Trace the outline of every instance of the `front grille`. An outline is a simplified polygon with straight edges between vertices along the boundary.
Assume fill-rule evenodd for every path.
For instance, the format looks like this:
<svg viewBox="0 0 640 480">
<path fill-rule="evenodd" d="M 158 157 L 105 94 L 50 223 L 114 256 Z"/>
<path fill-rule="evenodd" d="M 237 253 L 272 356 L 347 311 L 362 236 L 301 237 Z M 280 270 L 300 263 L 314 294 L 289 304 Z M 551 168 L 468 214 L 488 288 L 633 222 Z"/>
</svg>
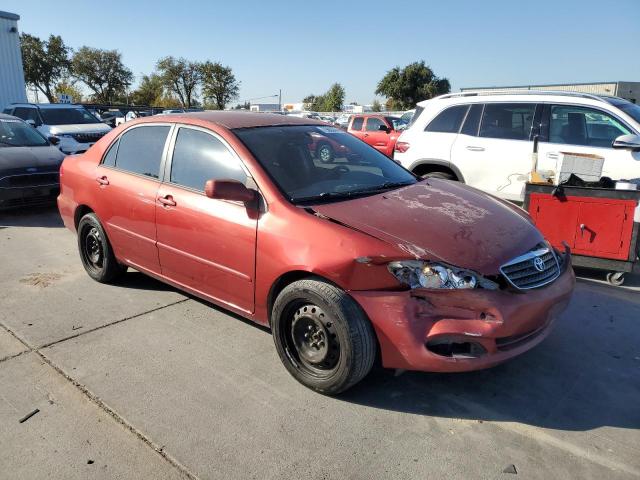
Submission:
<svg viewBox="0 0 640 480">
<path fill-rule="evenodd" d="M 510 284 L 519 289 L 523 290 L 535 288 L 545 285 L 555 280 L 560 274 L 560 266 L 557 258 L 554 252 L 545 246 L 540 245 L 533 250 L 512 260 L 501 267 L 500 271 Z"/>
<path fill-rule="evenodd" d="M 106 132 L 97 132 L 93 133 L 82 133 L 72 134 L 72 137 L 79 143 L 92 143 L 98 141 L 101 137 L 105 135 Z"/>
<path fill-rule="evenodd" d="M 16 175 L 8 176 L 0 179 L 0 187 L 5 188 L 14 188 L 33 187 L 53 185 L 57 185 L 59 182 L 59 175 L 56 171 L 52 173 L 40 173 Z"/>
</svg>

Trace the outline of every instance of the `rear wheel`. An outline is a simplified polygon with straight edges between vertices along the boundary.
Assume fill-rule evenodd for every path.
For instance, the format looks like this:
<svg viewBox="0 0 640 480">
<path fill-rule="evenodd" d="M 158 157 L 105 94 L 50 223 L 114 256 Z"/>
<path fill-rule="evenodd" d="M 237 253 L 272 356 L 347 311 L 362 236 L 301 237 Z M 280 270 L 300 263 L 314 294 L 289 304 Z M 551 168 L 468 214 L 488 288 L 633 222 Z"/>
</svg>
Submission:
<svg viewBox="0 0 640 480">
<path fill-rule="evenodd" d="M 372 326 L 357 303 L 342 290 L 320 279 L 305 279 L 293 283 L 284 288 L 275 301 L 272 313 L 272 328 L 275 345 L 282 362 L 294 378 L 304 385 L 321 393 L 332 395 L 345 391 L 366 376 L 372 368 L 376 354 L 376 341 Z"/>
<path fill-rule="evenodd" d="M 334 157 L 334 152 L 331 146 L 328 143 L 320 142 L 316 150 L 316 154 L 319 160 L 324 163 L 329 163 L 333 161 Z"/>
<path fill-rule="evenodd" d="M 78 246 L 81 260 L 86 271 L 94 280 L 103 283 L 111 282 L 126 271 L 127 267 L 119 264 L 115 258 L 109 241 L 98 219 L 94 213 L 90 213 L 83 216 L 78 225 Z"/>
</svg>

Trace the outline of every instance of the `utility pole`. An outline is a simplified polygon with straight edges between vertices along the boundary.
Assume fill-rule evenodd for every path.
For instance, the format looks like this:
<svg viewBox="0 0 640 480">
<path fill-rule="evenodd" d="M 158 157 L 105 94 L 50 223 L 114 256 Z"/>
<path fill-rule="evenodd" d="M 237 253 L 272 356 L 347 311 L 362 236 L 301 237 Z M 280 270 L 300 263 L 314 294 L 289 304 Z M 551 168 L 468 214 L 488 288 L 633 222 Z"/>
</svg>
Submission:
<svg viewBox="0 0 640 480">
<path fill-rule="evenodd" d="M 279 89 L 279 93 L 278 97 L 279 99 L 278 108 L 278 112 L 282 112 L 281 101 L 281 89 Z"/>
</svg>

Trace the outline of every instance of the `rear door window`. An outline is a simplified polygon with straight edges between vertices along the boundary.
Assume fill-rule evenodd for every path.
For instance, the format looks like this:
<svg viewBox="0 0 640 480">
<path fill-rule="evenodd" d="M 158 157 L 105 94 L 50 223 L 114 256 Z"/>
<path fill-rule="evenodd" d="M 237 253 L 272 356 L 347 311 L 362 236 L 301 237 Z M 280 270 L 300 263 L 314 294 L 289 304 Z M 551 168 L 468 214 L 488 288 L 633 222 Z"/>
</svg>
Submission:
<svg viewBox="0 0 640 480">
<path fill-rule="evenodd" d="M 369 117 L 367 120 L 366 127 L 366 131 L 378 131 L 380 130 L 380 126 L 386 126 L 386 125 L 382 119 L 375 117 Z"/>
<path fill-rule="evenodd" d="M 160 174 L 160 165 L 165 144 L 170 127 L 168 126 L 157 126 L 144 126 L 132 128 L 126 132 L 120 137 L 115 166 L 120 169 L 133 173 L 146 176 L 151 178 L 158 179 Z"/>
<path fill-rule="evenodd" d="M 449 107 L 440 113 L 429 123 L 425 129 L 428 132 L 453 133 L 458 133 L 459 130 L 466 113 L 469 107 L 468 105 L 457 105 L 459 106 Z"/>
<path fill-rule="evenodd" d="M 351 128 L 353 130 L 359 131 L 362 129 L 364 122 L 364 118 L 362 117 L 357 117 L 353 119 L 353 120 Z"/>
<path fill-rule="evenodd" d="M 16 107 L 14 111 L 13 115 L 20 118 L 24 120 L 32 120 L 37 124 L 41 123 L 39 121 L 37 109 L 34 108 Z"/>
<path fill-rule="evenodd" d="M 536 104 L 532 103 L 487 103 L 484 108 L 479 136 L 482 137 L 517 140 L 529 140 L 535 112 Z"/>
<path fill-rule="evenodd" d="M 202 131 L 184 127 L 179 130 L 176 140 L 171 165 L 170 182 L 199 191 L 204 191 L 205 184 L 209 179 L 228 180 L 235 180 L 245 183 L 246 175 L 238 160 L 224 144 L 217 137 Z"/>
</svg>

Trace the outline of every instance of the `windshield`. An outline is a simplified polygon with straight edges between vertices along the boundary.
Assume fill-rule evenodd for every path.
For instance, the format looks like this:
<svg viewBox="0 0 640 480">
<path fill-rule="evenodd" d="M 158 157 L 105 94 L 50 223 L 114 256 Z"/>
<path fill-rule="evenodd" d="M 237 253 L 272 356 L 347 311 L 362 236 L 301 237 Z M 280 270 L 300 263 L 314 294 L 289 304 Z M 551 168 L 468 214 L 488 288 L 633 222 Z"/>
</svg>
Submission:
<svg viewBox="0 0 640 480">
<path fill-rule="evenodd" d="M 101 123 L 98 119 L 86 110 L 83 108 L 42 108 L 40 111 L 44 123 L 48 125 L 57 125 L 80 124 Z"/>
<path fill-rule="evenodd" d="M 2 119 L 0 122 L 0 148 L 8 146 L 44 146 L 48 145 L 48 141 L 34 128 L 27 124 L 19 120 L 6 120 Z"/>
<path fill-rule="evenodd" d="M 295 204 L 306 203 L 331 202 L 361 196 L 371 195 L 418 182 L 415 177 L 392 160 L 360 140 L 338 128 L 327 126 L 274 126 L 239 129 L 233 131 L 252 153 L 287 197 Z"/>
<path fill-rule="evenodd" d="M 630 102 L 625 102 L 617 105 L 621 110 L 631 117 L 637 122 L 640 123 L 640 106 L 637 105 Z"/>
</svg>

